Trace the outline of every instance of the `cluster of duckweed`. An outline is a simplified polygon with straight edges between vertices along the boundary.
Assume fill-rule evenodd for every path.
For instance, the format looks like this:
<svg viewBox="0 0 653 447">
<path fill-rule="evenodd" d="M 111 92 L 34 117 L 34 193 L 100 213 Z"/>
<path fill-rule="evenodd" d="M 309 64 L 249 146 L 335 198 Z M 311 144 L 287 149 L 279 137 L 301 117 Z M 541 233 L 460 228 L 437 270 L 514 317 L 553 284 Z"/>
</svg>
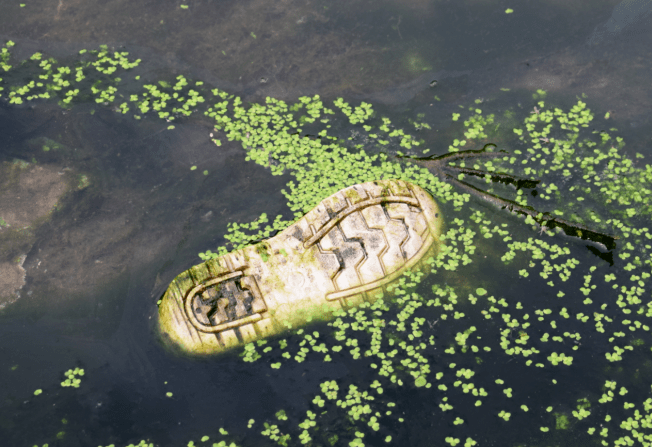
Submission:
<svg viewBox="0 0 653 447">
<path fill-rule="evenodd" d="M 164 119 L 169 122 L 180 116 L 189 116 L 204 99 L 197 90 L 190 88 L 186 88 L 189 84 L 183 75 L 178 75 L 174 85 L 164 81 L 158 81 L 159 86 L 147 84 L 142 87 L 147 91 L 140 96 L 137 94 L 130 95 L 130 101 L 134 102 L 140 111 L 141 115 L 135 115 L 135 119 L 141 119 L 141 116 L 146 114 L 151 110 L 155 111 L 160 119 Z M 204 84 L 200 81 L 195 81 L 196 88 Z M 175 127 L 169 126 L 169 130 Z"/>
<path fill-rule="evenodd" d="M 187 443 L 187 447 L 199 447 L 204 445 L 214 447 L 239 447 L 234 441 L 221 440 L 218 442 L 213 442 L 209 445 L 211 439 L 209 435 L 204 435 L 197 444 L 192 440 Z M 228 431 L 223 428 L 219 428 L 219 432 L 221 436 L 226 436 L 229 434 Z"/>
<path fill-rule="evenodd" d="M 85 375 L 84 369 L 77 367 L 78 368 L 68 370 L 64 374 L 67 378 L 61 382 L 61 387 L 70 387 L 79 388 L 81 381 L 80 377 Z"/>
<path fill-rule="evenodd" d="M 154 447 L 154 444 L 149 442 L 145 440 L 141 440 L 139 443 L 135 444 L 131 443 L 124 447 Z M 111 445 L 107 445 L 106 447 L 116 447 L 115 444 L 109 444 Z M 101 445 L 97 447 L 102 447 Z"/>
<path fill-rule="evenodd" d="M 315 412 L 308 411 L 299 440 L 305 444 L 312 440 L 310 429 L 315 426 L 315 415 L 347 410 L 343 416 L 356 427 L 356 435 L 349 445 L 362 445 L 365 434 L 358 422 L 375 432 L 391 417 L 392 411 L 381 411 L 384 405 L 390 408 L 395 406 L 394 402 L 381 399 L 385 388 L 407 386 L 430 388 L 434 383 L 443 394 L 452 390 L 455 395 L 443 396 L 439 406 L 444 414 L 454 409 L 454 399 L 461 401 L 460 391 L 473 399 L 476 407 L 482 406 L 488 395 L 496 396 L 498 391 L 509 399 L 526 397 L 516 395 L 516 387 L 507 386 L 503 379 L 496 379 L 493 384 L 485 379 L 486 386 L 480 386 L 471 379 L 476 375 L 469 363 L 469 355 L 474 355 L 477 364 L 483 362 L 482 357 L 500 347 L 509 356 L 523 355 L 527 366 L 546 368 L 543 360 L 534 364 L 530 357 L 549 360 L 551 366 L 571 366 L 573 356 L 549 350 L 543 353 L 533 347 L 526 347 L 530 325 L 528 314 L 523 314 L 521 322 L 504 312 L 501 316 L 507 328 L 501 331 L 499 347 L 491 338 L 486 346 L 479 346 L 470 340 L 477 327 L 472 326 L 455 334 L 445 353 L 449 355 L 470 353 L 468 356 L 459 356 L 442 370 L 432 375 L 431 366 L 433 356 L 425 356 L 424 351 L 436 344 L 432 335 L 427 339 L 424 335 L 426 317 L 415 316 L 416 310 L 423 306 L 434 306 L 458 314 L 453 305 L 458 301 L 455 292 L 434 284 L 433 293 L 437 298 L 426 300 L 416 293 L 408 291 L 417 285 L 419 277 L 407 274 L 395 288 L 394 304 L 401 310 L 391 319 L 388 314 L 389 308 L 382 299 L 341 313 L 331 325 L 336 329 L 332 338 L 338 341 L 329 348 L 333 353 L 348 352 L 352 359 L 370 359 L 369 367 L 379 373 L 367 390 L 363 391 L 351 384 L 347 394 L 341 393 L 336 381 L 327 381 L 321 384 L 322 393 L 314 396 Z M 645 446 L 650 438 L 643 429 L 651 427 L 649 398 L 642 403 L 642 407 L 627 415 L 617 427 L 630 432 L 620 438 L 625 446 L 635 438 Z M 586 396 L 577 400 L 576 409 L 570 413 L 579 422 L 602 410 L 589 410 L 592 405 Z M 542 323 L 538 327 L 542 342 L 547 342 L 546 322 L 555 329 L 555 320 L 545 318 L 554 313 L 549 309 L 536 309 L 537 320 Z M 572 341 L 563 347 L 577 350 L 581 334 L 557 331 L 563 336 L 553 336 L 551 340 L 563 346 L 565 336 Z M 541 426 L 540 430 L 545 434 L 552 428 L 559 430 L 571 428 L 568 415 L 561 413 L 552 418 L 553 427 Z M 602 420 L 594 420 L 601 430 L 591 426 L 587 430 L 588 435 L 596 433 L 605 439 L 608 435 L 608 424 L 612 417 L 608 415 Z M 608 389 L 598 402 L 604 404 L 614 399 L 614 382 L 606 381 Z M 489 297 L 490 311 L 498 312 L 492 304 L 509 307 L 505 299 L 497 300 Z M 506 422 L 510 421 L 511 412 L 502 408 L 496 415 Z M 475 304 L 488 292 L 481 288 L 474 299 L 470 296 L 468 302 Z M 524 403 L 518 404 L 523 413 L 538 411 Z M 308 334 L 297 345 L 310 344 L 315 338 Z M 454 426 L 464 424 L 463 417 L 451 417 Z M 636 404 L 632 402 L 623 402 L 624 410 L 634 409 Z M 558 313 L 565 319 L 571 318 L 564 306 Z M 459 438 L 447 437 L 445 441 L 455 445 Z M 628 392 L 623 386 L 618 393 L 623 397 Z M 524 306 L 518 302 L 513 308 L 523 310 Z M 551 412 L 554 407 L 549 407 L 538 416 Z M 511 348 L 509 340 L 514 338 L 515 345 Z M 438 320 L 446 320 L 444 311 Z M 469 367 L 457 366 L 464 361 Z M 446 305 L 439 300 L 448 297 Z M 290 360 L 290 354 L 281 357 Z M 385 439 L 391 440 L 392 436 L 388 434 Z M 301 328 L 296 335 L 303 335 Z M 324 408 L 330 400 L 331 406 Z M 517 333 L 511 337 L 513 329 Z"/>
<path fill-rule="evenodd" d="M 206 436 L 201 437 L 199 441 L 196 442 L 191 440 L 186 445 L 186 447 L 204 447 L 202 446 L 211 447 L 239 447 L 237 443 L 233 441 L 222 440 L 214 442 L 212 442 L 210 436 L 204 435 Z M 140 440 L 137 444 L 131 443 L 124 447 L 155 447 L 155 444 L 147 440 Z M 228 432 L 224 428 L 220 428 L 219 433 L 223 436 L 227 436 Z M 118 447 L 114 444 L 111 444 L 104 447 Z M 47 444 L 43 446 L 47 447 Z M 97 447 L 102 447 L 101 445 Z"/>
<path fill-rule="evenodd" d="M 517 241 L 505 224 L 493 224 L 484 211 L 473 211 L 466 222 L 452 215 L 451 226 L 443 238 L 445 245 L 436 259 L 432 260 L 433 273 L 460 270 L 471 262 L 476 246 L 497 235 L 506 247 L 498 257 L 508 266 L 514 264 L 526 266 L 518 271 L 522 279 L 535 272 L 559 300 L 565 297 L 565 306 L 542 307 L 490 296 L 481 288 L 464 300 L 475 317 L 466 316 L 452 287 L 433 286 L 433 299 L 409 290 L 420 282 L 420 275 L 409 273 L 387 291 L 395 291 L 392 308 L 385 299 L 337 313 L 330 344 L 317 343 L 318 337 L 300 328 L 296 342 L 281 341 L 284 353 L 265 347 L 273 369 L 281 368 L 284 361 L 304 361 L 309 353 L 331 362 L 333 356 L 349 353 L 352 360 L 369 360 L 369 367 L 378 374 L 366 392 L 354 387 L 359 397 L 337 400 L 338 385 L 328 381 L 329 392 L 314 396 L 315 411 L 334 399 L 337 405 L 328 412 L 343 411 L 356 431 L 349 445 L 363 445 L 366 434 L 388 424 L 391 411 L 384 414 L 380 397 L 385 387 L 408 386 L 429 388 L 444 377 L 444 370 L 433 375 L 432 357 L 423 353 L 436 344 L 434 337 L 424 338 L 426 324 L 435 324 L 416 312 L 423 307 L 443 308 L 434 321 L 472 319 L 498 334 L 479 347 L 474 324 L 457 333 L 443 352 L 450 356 L 473 355 L 477 364 L 483 362 L 482 357 L 499 350 L 533 368 L 572 367 L 576 353 L 586 343 L 596 349 L 599 335 L 614 346 L 604 354 L 608 362 L 620 361 L 625 351 L 633 351 L 638 343 L 633 333 L 650 331 L 651 303 L 645 294 L 650 277 L 650 230 L 627 219 L 650 212 L 651 167 L 638 168 L 619 150 L 613 147 L 605 133 L 601 134 L 601 143 L 578 139 L 579 127 L 587 126 L 592 116 L 581 101 L 566 114 L 557 109 L 548 114 L 541 100 L 533 113 L 515 133 L 529 136 L 532 146 L 520 164 L 537 163 L 537 168 L 520 169 L 517 157 L 507 156 L 472 167 L 492 171 L 496 169 L 553 179 L 558 170 L 565 178 L 577 174 L 590 186 L 583 186 L 585 193 L 592 193 L 595 212 L 582 214 L 577 196 L 566 195 L 550 180 L 542 185 L 544 200 L 555 194 L 558 207 L 551 212 L 561 216 L 576 211 L 571 217 L 589 225 L 604 221 L 620 238 L 619 258 L 628 262 L 623 268 L 639 273 L 620 277 L 620 285 L 613 283 L 618 277 L 602 262 L 588 267 L 579 282 L 580 259 L 573 257 L 570 248 L 541 238 L 546 229 L 539 229 L 532 218 L 524 219 L 537 233 Z M 293 150 L 283 144 L 244 144 L 250 158 L 266 166 L 289 171 L 301 182 L 288 184 L 294 194 L 285 192 L 292 210 L 306 211 L 322 198 L 347 184 L 369 180 L 365 173 L 374 172 L 373 179 L 389 175 L 415 182 L 435 193 L 435 185 L 445 190 L 438 199 L 453 203 L 455 211 L 470 198 L 453 193 L 427 173 L 386 161 L 381 153 L 379 167 L 374 157 L 348 152 L 329 142 L 326 153 L 316 152 L 321 146 L 314 140 L 304 141 L 297 136 Z M 498 390 L 473 383 L 474 371 L 453 360 L 448 366 L 456 375 L 450 384 L 438 383 L 438 391 L 459 390 L 476 398 L 475 407 Z M 629 429 L 611 436 L 616 444 L 630 445 L 635 440 L 650 446 L 650 435 L 631 427 L 650 427 L 650 399 L 641 403 L 642 408 L 611 429 Z M 540 432 L 569 429 L 596 413 L 588 397 L 581 397 L 570 415 L 555 412 L 550 425 L 540 426 Z M 497 416 L 508 423 L 516 411 L 543 416 L 553 410 L 551 406 L 541 411 L 522 403 L 496 412 Z M 466 138 L 485 138 L 482 127 L 493 122 L 491 118 L 479 119 L 481 111 L 474 109 L 475 118 L 467 120 Z M 493 382 L 507 399 L 519 399 L 516 386 L 504 386 L 503 378 Z M 367 166 L 357 179 L 351 169 L 339 170 L 340 165 L 329 157 L 333 152 L 346 167 L 366 162 Z M 608 445 L 608 420 L 600 422 L 601 430 L 588 428 L 587 435 L 599 434 L 601 445 Z M 304 423 L 299 441 L 307 445 L 318 432 L 312 424 Z M 558 131 L 567 131 L 566 139 L 553 137 L 550 122 L 557 115 Z M 444 413 L 454 409 L 453 397 L 443 396 L 439 405 Z M 266 134 L 260 127 L 244 127 L 239 131 L 248 136 Z M 324 193 L 317 196 L 310 185 L 323 180 Z M 578 329 L 591 319 L 596 333 Z M 516 191 L 517 201 L 527 206 L 528 195 Z M 465 420 L 458 415 L 451 420 L 453 426 L 464 425 Z M 312 119 L 316 119 L 315 110 L 323 105 L 313 97 Z M 318 177 L 323 168 L 336 174 L 326 179 Z M 539 138 L 548 138 L 554 148 L 544 149 Z M 534 123 L 538 117 L 548 126 L 541 132 Z M 444 440 L 454 446 L 462 440 L 451 436 Z M 300 167 L 313 169 L 307 173 L 294 173 Z M 335 183 L 340 175 L 348 181 L 342 184 Z M 635 404 L 625 402 L 624 409 L 634 408 Z M 296 355 L 285 348 L 294 344 Z M 468 143 L 459 141 L 451 151 Z M 613 301 L 603 296 L 612 290 Z M 623 141 L 615 138 L 616 145 L 623 148 Z M 345 114 L 353 114 L 339 102 Z M 622 328 L 632 332 L 628 338 Z M 320 135 L 329 141 L 326 131 Z M 238 116 L 248 116 L 242 109 Z M 250 123 L 257 122 L 250 113 Z"/>
<path fill-rule="evenodd" d="M 76 367 L 78 368 L 67 370 L 64 374 L 66 379 L 59 384 L 63 387 L 70 387 L 79 388 L 81 384 L 81 379 L 78 377 L 82 377 L 85 374 L 84 369 Z M 34 396 L 38 396 L 43 393 L 43 389 L 38 389 L 33 392 Z"/>
<path fill-rule="evenodd" d="M 9 63 L 11 56 L 9 49 L 13 47 L 16 44 L 12 41 L 9 41 L 4 44 L 0 50 L 0 68 L 3 72 L 7 72 L 11 69 L 11 65 Z M 0 85 L 0 93 L 5 89 Z M 0 76 L 0 83 L 3 79 Z"/>
<path fill-rule="evenodd" d="M 142 440 L 137 444 L 130 444 L 124 447 L 154 447 L 154 444 L 148 442 L 144 440 Z M 116 445 L 114 444 L 110 444 L 105 447 L 116 447 Z M 102 447 L 101 445 L 97 447 Z"/>
<path fill-rule="evenodd" d="M 125 114 L 129 109 L 127 101 L 117 105 L 116 96 L 119 85 L 123 79 L 114 75 L 126 72 L 139 65 L 140 60 L 129 61 L 127 52 L 110 52 L 107 46 L 101 46 L 99 50 L 90 51 L 80 50 L 80 59 L 70 65 L 61 64 L 53 58 L 44 58 L 41 53 L 34 53 L 28 60 L 24 61 L 14 69 L 9 63 L 10 55 L 8 49 L 15 44 L 9 40 L 3 47 L 0 54 L 1 68 L 8 73 L 6 81 L 12 84 L 7 95 L 10 104 L 20 104 L 41 99 L 57 99 L 61 107 L 69 107 L 71 103 L 90 100 L 105 105 L 110 105 Z M 25 72 L 34 73 L 28 82 L 20 82 L 24 77 Z"/>
<path fill-rule="evenodd" d="M 387 178 L 400 178 L 420 185 L 444 201 L 449 201 L 459 208 L 469 200 L 469 195 L 459 193 L 424 169 L 416 166 L 404 166 L 388 161 L 387 154 L 368 155 L 359 144 L 350 150 L 334 137 L 328 135 L 330 117 L 336 113 L 324 105 L 318 96 L 300 98 L 295 105 L 289 106 L 284 102 L 268 97 L 265 105 L 253 104 L 246 110 L 238 97 L 233 99 L 233 106 L 229 107 L 230 96 L 214 89 L 213 94 L 223 99 L 207 110 L 206 115 L 216 120 L 216 130 L 221 130 L 227 139 L 240 141 L 247 152 L 246 159 L 270 168 L 274 176 L 286 172 L 295 178 L 281 192 L 288 200 L 288 206 L 297 219 L 312 208 L 325 197 L 353 184 Z M 285 221 L 279 214 L 271 226 L 259 227 L 268 222 L 266 214 L 262 214 L 260 218 L 250 224 L 230 224 L 227 237 L 233 248 L 239 248 L 252 242 L 266 238 L 291 224 L 294 220 Z M 398 146 L 419 145 L 417 141 L 397 130 L 390 131 L 388 118 L 381 118 L 379 130 L 387 140 L 378 140 L 380 145 L 390 142 Z M 339 99 L 334 102 L 351 121 L 362 123 L 369 119 L 371 108 L 364 103 L 353 109 Z M 312 125 L 318 120 L 326 127 L 316 134 L 321 138 L 310 138 L 302 135 L 302 125 Z M 210 251 L 201 254 L 202 260 L 226 253 L 227 249 L 222 246 L 216 254 Z M 372 130 L 371 126 L 364 124 L 364 129 Z M 219 139 L 214 139 L 217 145 L 221 144 Z M 378 134 L 370 134 L 374 139 Z M 246 234 L 243 229 L 252 233 Z"/>
<path fill-rule="evenodd" d="M 431 440 L 470 447 L 482 441 L 484 428 L 474 421 L 490 414 L 498 423 L 537 427 L 545 442 L 557 442 L 564 431 L 574 429 L 574 439 L 586 432 L 584 441 L 605 445 L 651 445 L 651 398 L 625 388 L 636 381 L 636 374 L 613 365 L 625 360 L 639 362 L 644 347 L 649 349 L 651 308 L 650 290 L 651 240 L 650 222 L 640 217 L 651 213 L 651 166 L 639 167 L 624 152 L 625 141 L 604 131 L 593 133 L 587 129 L 594 117 L 581 100 L 569 111 L 545 107 L 545 92 L 537 91 L 533 111 L 514 131 L 518 147 L 508 155 L 485 161 L 466 161 L 468 167 L 542 178 L 537 195 L 490 185 L 490 191 L 520 203 L 619 236 L 614 266 L 585 254 L 567 240 L 558 238 L 526 217 L 526 226 L 516 225 L 512 216 L 492 214 L 425 169 L 410 163 L 393 161 L 383 150 L 411 149 L 423 143 L 393 125 L 387 117 L 378 117 L 368 103 L 353 107 L 339 98 L 330 109 L 318 96 L 301 98 L 293 105 L 268 97 L 264 104 L 243 104 L 240 98 L 217 89 L 207 92 L 199 81 L 192 84 L 181 76 L 172 84 L 162 81 L 130 96 L 138 111 L 135 118 L 153 116 L 166 121 L 187 116 L 207 103 L 204 114 L 215 121 L 214 143 L 219 146 L 225 139 L 242 143 L 247 159 L 269 168 L 273 175 L 290 174 L 293 178 L 282 192 L 295 218 L 286 222 L 279 215 L 270 226 L 266 213 L 250 224 L 230 224 L 226 238 L 235 249 L 268 237 L 291 224 L 327 196 L 351 184 L 387 178 L 402 178 L 429 190 L 449 214 L 441 252 L 430 261 L 431 274 L 408 272 L 368 304 L 337 312 L 327 329 L 303 328 L 283 340 L 261 340 L 243 348 L 243 361 L 268 363 L 272 369 L 282 369 L 285 363 L 309 360 L 358 362 L 369 370 L 369 381 L 347 384 L 331 380 L 324 381 L 304 417 L 294 425 L 281 409 L 275 422 L 264 421 L 262 427 L 251 420 L 246 425 L 278 445 L 351 445 L 392 443 L 404 422 L 401 395 L 417 391 L 436 403 L 442 428 Z M 90 88 L 73 94 L 72 78 L 83 80 L 85 67 L 62 68 L 51 59 L 41 66 L 48 83 L 10 87 L 10 102 L 51 91 L 61 102 L 91 97 L 125 114 L 130 109 L 129 103 L 116 104 L 118 80 L 108 78 L 115 70 L 133 68 L 123 52 L 111 54 L 103 47 L 91 64 L 103 77 Z M 511 119 L 485 115 L 476 102 L 448 150 L 453 152 L 476 145 Z M 556 390 L 573 375 L 585 373 L 578 359 L 599 351 L 606 385 L 562 393 Z M 342 117 L 371 143 L 364 147 L 330 135 Z M 525 371 L 546 392 L 549 405 L 539 407 L 527 398 L 532 389 L 518 379 Z M 493 274 L 506 278 L 503 284 L 475 280 L 481 253 L 492 262 Z M 522 281 L 528 281 L 538 292 L 519 299 L 510 290 Z M 506 361 L 500 376 L 487 373 L 485 365 Z M 10 71 L 8 45 L 0 51 L 1 68 Z M 228 252 L 225 247 L 200 254 L 203 260 Z M 370 144 L 383 151 L 370 156 Z M 39 55 L 27 63 L 44 62 Z M 452 116 L 455 123 L 466 112 Z"/>
<path fill-rule="evenodd" d="M 479 140 L 487 138 L 485 131 L 489 126 L 495 122 L 495 117 L 493 114 L 483 115 L 482 110 L 477 107 L 470 107 L 469 111 L 473 112 L 464 123 L 465 129 L 463 133 L 466 139 L 466 140 L 454 139 L 452 143 L 448 148 L 448 152 L 458 152 L 467 144 L 467 140 Z M 452 113 L 452 121 L 458 121 L 461 115 L 460 113 Z M 482 101 L 478 99 L 474 102 L 479 105 Z M 498 124 L 494 130 L 496 131 L 500 124 Z"/>
</svg>

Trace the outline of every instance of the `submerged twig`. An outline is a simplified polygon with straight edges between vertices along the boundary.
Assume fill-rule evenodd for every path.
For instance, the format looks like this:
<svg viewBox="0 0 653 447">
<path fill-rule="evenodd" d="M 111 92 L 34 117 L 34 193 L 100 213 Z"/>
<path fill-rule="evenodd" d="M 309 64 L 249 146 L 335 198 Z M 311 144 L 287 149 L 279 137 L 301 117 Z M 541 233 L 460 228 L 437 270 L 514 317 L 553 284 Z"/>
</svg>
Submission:
<svg viewBox="0 0 653 447">
<path fill-rule="evenodd" d="M 542 213 L 529 206 L 497 196 L 458 179 L 456 174 L 465 174 L 486 178 L 490 176 L 491 181 L 514 185 L 517 189 L 526 188 L 531 189 L 536 187 L 540 180 L 524 178 L 505 173 L 487 171 L 447 165 L 455 161 L 475 158 L 494 158 L 508 154 L 504 151 L 492 152 L 485 151 L 490 145 L 496 148 L 496 144 L 485 144 L 482 150 L 470 150 L 440 155 L 434 155 L 425 157 L 403 156 L 397 157 L 429 161 L 427 168 L 435 173 L 441 180 L 449 183 L 475 197 L 490 203 L 502 209 L 507 209 L 511 212 L 529 216 L 540 226 L 542 230 L 560 228 L 566 235 L 595 243 L 605 250 L 613 250 L 616 246 L 616 236 L 593 230 L 581 224 L 572 222 L 553 216 L 548 212 Z"/>
</svg>

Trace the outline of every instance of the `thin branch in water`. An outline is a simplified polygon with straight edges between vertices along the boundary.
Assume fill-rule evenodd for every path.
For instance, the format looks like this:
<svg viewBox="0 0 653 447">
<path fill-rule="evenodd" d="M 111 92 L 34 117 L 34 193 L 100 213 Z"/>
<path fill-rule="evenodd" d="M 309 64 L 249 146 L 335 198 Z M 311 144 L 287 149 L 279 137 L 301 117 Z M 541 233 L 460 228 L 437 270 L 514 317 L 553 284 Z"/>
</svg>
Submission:
<svg viewBox="0 0 653 447">
<path fill-rule="evenodd" d="M 616 248 L 617 236 L 593 230 L 583 225 L 556 217 L 547 212 L 543 213 L 532 208 L 487 192 L 457 178 L 457 174 L 465 174 L 485 178 L 488 174 L 492 181 L 513 184 L 517 189 L 526 188 L 531 189 L 536 188 L 540 181 L 539 179 L 528 179 L 505 173 L 480 170 L 447 165 L 454 161 L 479 158 L 494 158 L 508 154 L 504 151 L 493 152 L 485 151 L 490 146 L 497 148 L 495 144 L 489 143 L 479 150 L 470 150 L 440 155 L 433 155 L 425 157 L 403 156 L 398 155 L 397 157 L 424 161 L 427 168 L 436 174 L 439 178 L 476 197 L 502 209 L 507 209 L 512 212 L 530 216 L 540 226 L 542 230 L 559 228 L 567 235 L 597 244 L 604 250 L 611 250 Z"/>
</svg>

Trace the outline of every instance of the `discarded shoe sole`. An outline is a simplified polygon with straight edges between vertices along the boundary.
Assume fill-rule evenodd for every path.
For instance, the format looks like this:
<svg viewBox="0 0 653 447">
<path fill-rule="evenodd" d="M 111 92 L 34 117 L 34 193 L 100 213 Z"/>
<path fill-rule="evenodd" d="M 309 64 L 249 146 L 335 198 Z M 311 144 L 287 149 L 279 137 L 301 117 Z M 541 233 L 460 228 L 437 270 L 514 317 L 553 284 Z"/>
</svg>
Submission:
<svg viewBox="0 0 653 447">
<path fill-rule="evenodd" d="M 159 305 L 159 329 L 166 344 L 190 354 L 207 354 L 216 353 L 285 331 L 289 327 L 299 327 L 312 320 L 327 318 L 335 310 L 357 306 L 365 301 L 373 302 L 380 289 L 427 256 L 435 254 L 439 245 L 441 218 L 437 205 L 429 193 L 417 186 L 400 180 L 381 180 L 347 187 L 325 199 L 302 218 L 272 238 L 195 266 L 177 276 L 167 290 Z"/>
</svg>

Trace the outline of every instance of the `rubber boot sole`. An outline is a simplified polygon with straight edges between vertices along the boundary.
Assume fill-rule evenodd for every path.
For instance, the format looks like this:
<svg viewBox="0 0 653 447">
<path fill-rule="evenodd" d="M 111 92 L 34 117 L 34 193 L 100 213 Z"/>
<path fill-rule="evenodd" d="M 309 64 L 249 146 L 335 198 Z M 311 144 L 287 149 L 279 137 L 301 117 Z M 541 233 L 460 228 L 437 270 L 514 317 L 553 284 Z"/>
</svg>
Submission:
<svg viewBox="0 0 653 447">
<path fill-rule="evenodd" d="M 249 246 L 195 266 L 177 276 L 170 285 L 159 304 L 158 326 L 165 344 L 176 350 L 193 354 L 208 354 L 217 353 L 303 325 L 309 321 L 329 318 L 333 311 L 357 306 L 366 301 L 373 302 L 382 288 L 427 257 L 437 253 L 442 219 L 437 205 L 429 193 L 418 186 L 399 180 L 381 180 L 348 187 L 328 197 L 295 223 L 268 240 Z"/>
</svg>

